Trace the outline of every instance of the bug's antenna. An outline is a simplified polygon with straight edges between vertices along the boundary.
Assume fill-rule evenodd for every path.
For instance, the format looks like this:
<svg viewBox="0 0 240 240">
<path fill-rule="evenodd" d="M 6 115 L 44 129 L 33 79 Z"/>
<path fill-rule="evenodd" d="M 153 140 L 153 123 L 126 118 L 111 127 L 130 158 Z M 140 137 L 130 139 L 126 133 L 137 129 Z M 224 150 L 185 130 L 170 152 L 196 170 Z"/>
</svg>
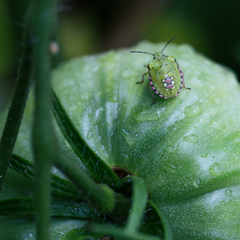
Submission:
<svg viewBox="0 0 240 240">
<path fill-rule="evenodd" d="M 146 52 L 138 51 L 130 51 L 130 53 L 140 53 L 149 54 L 154 56 L 154 54 Z"/>
<path fill-rule="evenodd" d="M 162 53 L 169 43 L 173 40 L 174 40 L 175 36 L 165 45 L 166 46 L 162 49 L 161 53 Z"/>
</svg>

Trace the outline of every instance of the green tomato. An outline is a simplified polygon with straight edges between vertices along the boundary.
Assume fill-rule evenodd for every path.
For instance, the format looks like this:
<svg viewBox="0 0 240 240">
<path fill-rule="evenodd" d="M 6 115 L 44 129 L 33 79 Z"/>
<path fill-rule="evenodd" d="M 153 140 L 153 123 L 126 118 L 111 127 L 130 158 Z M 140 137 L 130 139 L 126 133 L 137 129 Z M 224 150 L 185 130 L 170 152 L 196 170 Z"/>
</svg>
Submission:
<svg viewBox="0 0 240 240">
<path fill-rule="evenodd" d="M 240 140 L 240 89 L 235 76 L 229 69 L 213 62 L 205 57 L 197 53 L 189 45 L 182 45 L 178 46 L 172 43 L 165 51 L 165 55 L 170 55 L 176 58 L 184 74 L 187 86 L 192 88 L 191 92 L 184 89 L 178 97 L 166 100 L 157 97 L 156 103 L 151 107 L 152 99 L 147 86 L 149 84 L 146 80 L 142 85 L 137 84 L 145 70 L 142 65 L 151 62 L 152 56 L 145 55 L 137 56 L 129 53 L 129 50 L 113 51 L 98 55 L 74 59 L 64 64 L 53 72 L 53 87 L 61 102 L 75 126 L 88 144 L 101 158 L 111 166 L 124 167 L 134 174 L 145 179 L 152 200 L 163 212 L 172 229 L 175 239 L 237 239 L 240 234 L 239 214 L 240 210 L 240 166 L 239 162 L 240 152 L 239 144 Z M 23 137 L 25 141 L 29 136 L 25 134 L 23 125 L 15 150 L 17 154 L 30 157 L 30 148 L 25 145 L 23 150 Z M 147 42 L 143 42 L 133 48 L 150 52 L 156 52 L 162 49 L 165 44 L 151 44 Z M 62 147 L 67 151 L 71 151 L 56 127 Z"/>
</svg>

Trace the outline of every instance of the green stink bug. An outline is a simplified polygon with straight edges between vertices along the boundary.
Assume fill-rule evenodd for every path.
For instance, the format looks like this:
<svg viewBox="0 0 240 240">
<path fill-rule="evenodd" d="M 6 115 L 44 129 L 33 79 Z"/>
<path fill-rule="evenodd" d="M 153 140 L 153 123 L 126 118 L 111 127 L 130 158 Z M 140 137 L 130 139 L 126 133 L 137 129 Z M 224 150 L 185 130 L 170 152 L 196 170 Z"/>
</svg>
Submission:
<svg viewBox="0 0 240 240">
<path fill-rule="evenodd" d="M 148 86 L 154 101 L 152 104 L 154 104 L 156 100 L 150 88 L 160 97 L 167 99 L 172 98 L 178 96 L 182 89 L 184 88 L 191 90 L 191 88 L 186 88 L 184 80 L 184 75 L 179 66 L 179 65 L 174 57 L 165 55 L 162 53 L 167 46 L 175 37 L 173 37 L 164 47 L 161 52 L 155 52 L 154 54 L 146 52 L 138 51 L 129 51 L 132 53 L 143 53 L 153 55 L 153 60 L 149 64 L 144 66 L 148 68 L 148 72 L 142 75 L 142 81 L 136 83 L 141 85 L 144 81 L 144 76 L 149 74 L 150 85 Z"/>
</svg>

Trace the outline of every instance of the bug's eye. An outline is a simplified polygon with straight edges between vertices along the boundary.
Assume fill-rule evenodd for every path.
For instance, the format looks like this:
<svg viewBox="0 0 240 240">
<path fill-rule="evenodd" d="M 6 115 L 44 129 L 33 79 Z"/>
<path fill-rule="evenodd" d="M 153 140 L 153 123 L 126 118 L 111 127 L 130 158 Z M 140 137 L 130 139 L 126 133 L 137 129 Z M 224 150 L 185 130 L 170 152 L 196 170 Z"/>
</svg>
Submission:
<svg viewBox="0 0 240 240">
<path fill-rule="evenodd" d="M 168 56 L 167 59 L 169 62 L 175 62 L 175 58 L 171 56 Z"/>
<path fill-rule="evenodd" d="M 161 62 L 156 59 L 153 59 L 149 64 L 150 71 L 151 70 L 155 70 L 159 69 L 162 65 Z"/>
</svg>

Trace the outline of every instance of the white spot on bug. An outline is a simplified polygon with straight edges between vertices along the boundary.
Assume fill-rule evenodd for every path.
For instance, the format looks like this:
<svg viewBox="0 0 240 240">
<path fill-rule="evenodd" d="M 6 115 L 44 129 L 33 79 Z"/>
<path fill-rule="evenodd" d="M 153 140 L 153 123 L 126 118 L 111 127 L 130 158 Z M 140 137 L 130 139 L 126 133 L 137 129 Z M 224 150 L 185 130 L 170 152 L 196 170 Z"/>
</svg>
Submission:
<svg viewBox="0 0 240 240">
<path fill-rule="evenodd" d="M 168 86 L 167 85 L 167 83 L 164 83 L 164 87 Z"/>
<path fill-rule="evenodd" d="M 172 81 L 171 84 L 174 84 L 176 82 Z"/>
</svg>

